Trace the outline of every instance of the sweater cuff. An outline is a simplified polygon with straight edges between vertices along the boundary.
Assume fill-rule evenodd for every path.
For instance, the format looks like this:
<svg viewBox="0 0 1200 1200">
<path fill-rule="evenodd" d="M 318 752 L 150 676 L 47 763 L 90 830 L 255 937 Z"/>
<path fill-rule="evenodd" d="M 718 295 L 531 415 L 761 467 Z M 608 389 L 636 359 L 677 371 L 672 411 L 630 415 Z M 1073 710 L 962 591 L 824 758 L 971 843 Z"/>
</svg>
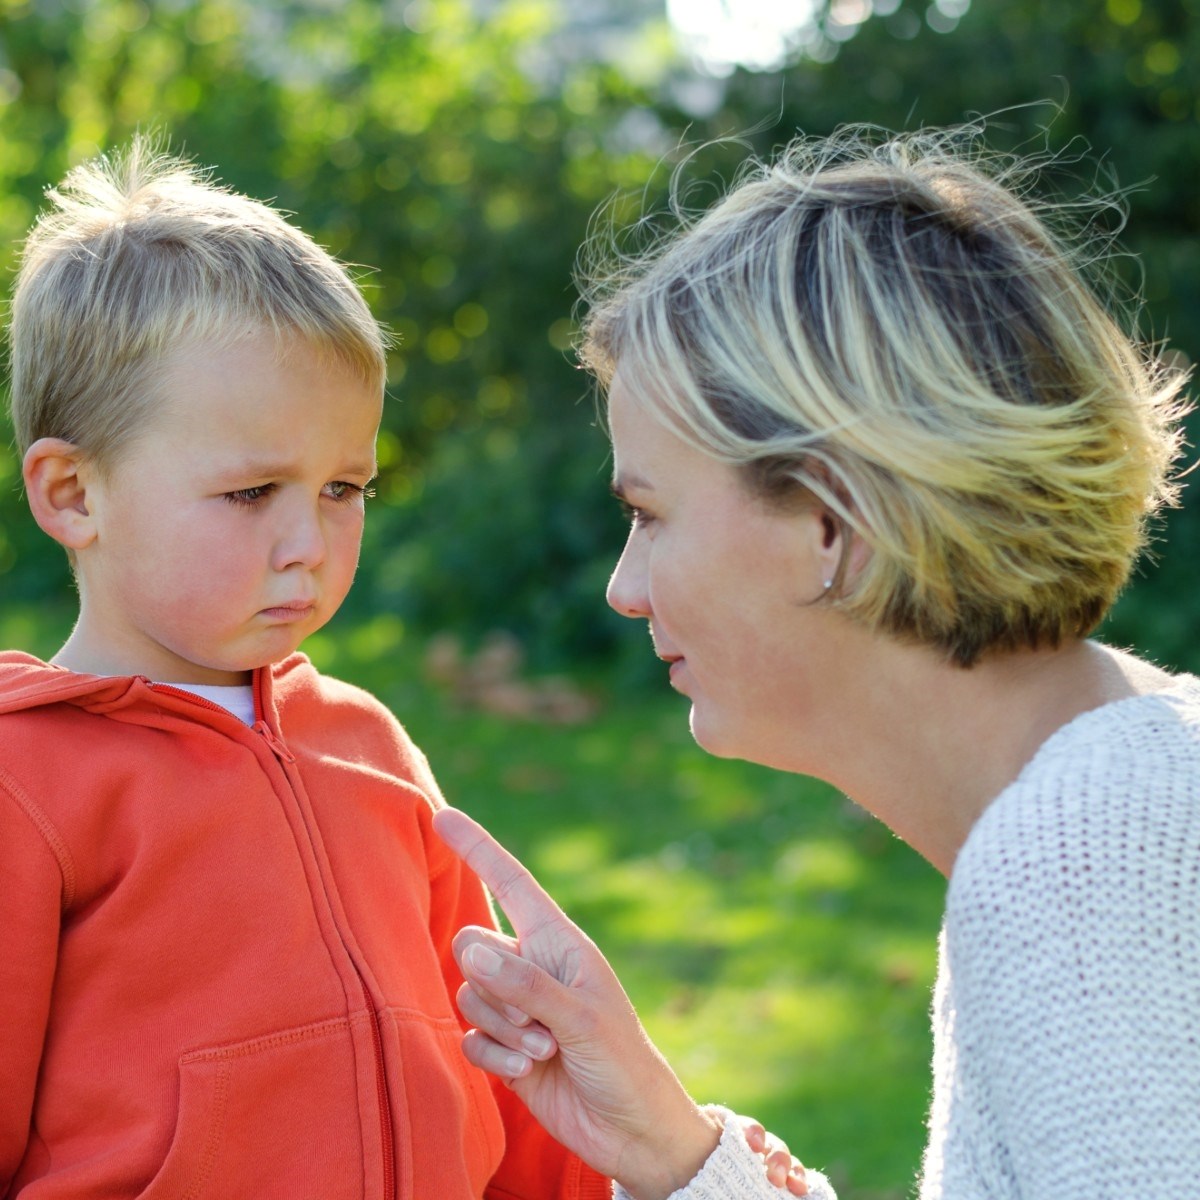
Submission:
<svg viewBox="0 0 1200 1200">
<path fill-rule="evenodd" d="M 719 1106 L 706 1106 L 705 1111 L 719 1117 L 723 1124 L 723 1133 L 717 1146 L 690 1183 L 670 1195 L 667 1200 L 792 1200 L 791 1193 L 770 1183 L 767 1178 L 763 1158 L 748 1146 L 740 1123 L 731 1119 L 732 1111 Z M 807 1200 L 837 1200 L 835 1193 L 824 1175 L 806 1167 Z M 635 1200 L 619 1183 L 613 1182 L 613 1200 Z"/>
</svg>

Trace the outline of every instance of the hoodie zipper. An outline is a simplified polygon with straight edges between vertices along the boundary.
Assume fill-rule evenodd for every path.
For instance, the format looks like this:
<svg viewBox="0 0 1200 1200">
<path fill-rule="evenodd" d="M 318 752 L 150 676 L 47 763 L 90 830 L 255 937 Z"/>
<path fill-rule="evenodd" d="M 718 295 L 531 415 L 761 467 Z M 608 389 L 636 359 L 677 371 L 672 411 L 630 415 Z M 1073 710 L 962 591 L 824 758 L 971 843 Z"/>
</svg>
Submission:
<svg viewBox="0 0 1200 1200">
<path fill-rule="evenodd" d="M 381 1125 L 381 1147 L 383 1159 L 384 1185 L 384 1196 L 389 1200 L 395 1196 L 395 1170 L 391 1107 L 387 1084 L 381 1029 L 376 1009 L 365 982 L 360 973 L 359 978 L 370 1023 L 375 1059 L 377 1090 Z"/>
<path fill-rule="evenodd" d="M 383 1195 L 386 1200 L 395 1200 L 395 1160 L 390 1097 L 387 1084 L 382 1035 L 378 1014 L 366 982 L 352 957 L 351 964 L 359 983 L 370 1024 L 380 1116 L 380 1132 L 383 1173 Z M 260 716 L 249 728 L 261 737 L 278 761 L 291 765 L 295 765 L 296 757 Z M 217 711 L 229 716 L 234 716 L 228 709 L 190 691 L 146 680 L 156 690 L 185 698 L 205 708 Z M 259 709 L 257 696 L 254 705 Z"/>
<path fill-rule="evenodd" d="M 351 966 L 358 980 L 370 1023 L 380 1120 L 380 1138 L 383 1172 L 383 1195 L 386 1200 L 395 1198 L 395 1167 L 390 1098 L 387 1083 L 382 1034 L 378 1014 L 366 982 L 356 963 L 351 959 Z M 283 763 L 294 764 L 297 759 L 265 721 L 259 718 L 251 728 L 261 736 L 273 754 Z"/>
<path fill-rule="evenodd" d="M 283 742 L 278 738 L 264 721 L 259 719 L 251 726 L 252 730 L 261 736 L 277 759 L 288 764 L 294 764 L 296 761 L 295 757 Z"/>
</svg>

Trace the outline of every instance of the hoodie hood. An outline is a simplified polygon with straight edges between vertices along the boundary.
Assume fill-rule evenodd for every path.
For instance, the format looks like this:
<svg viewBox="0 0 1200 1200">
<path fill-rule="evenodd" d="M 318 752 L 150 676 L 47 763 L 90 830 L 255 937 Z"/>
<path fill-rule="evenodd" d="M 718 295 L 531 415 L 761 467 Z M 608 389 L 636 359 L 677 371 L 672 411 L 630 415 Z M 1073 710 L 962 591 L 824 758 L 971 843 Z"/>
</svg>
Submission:
<svg viewBox="0 0 1200 1200">
<path fill-rule="evenodd" d="M 65 703 L 88 711 L 109 714 L 122 710 L 170 711 L 196 717 L 197 699 L 183 689 L 157 684 L 141 675 L 100 676 L 75 672 L 43 661 L 22 651 L 0 651 L 0 715 Z M 294 654 L 271 670 L 258 669 L 252 674 L 258 712 L 275 715 L 272 676 L 312 669 L 304 655 Z M 202 706 L 213 709 L 217 707 L 201 701 Z"/>
<path fill-rule="evenodd" d="M 134 691 L 145 691 L 148 681 L 138 676 L 107 677 L 76 673 L 66 668 L 52 665 L 22 651 L 2 651 L 0 655 L 0 714 L 20 711 L 60 703 L 71 703 L 84 708 L 109 708 L 128 700 Z"/>
</svg>

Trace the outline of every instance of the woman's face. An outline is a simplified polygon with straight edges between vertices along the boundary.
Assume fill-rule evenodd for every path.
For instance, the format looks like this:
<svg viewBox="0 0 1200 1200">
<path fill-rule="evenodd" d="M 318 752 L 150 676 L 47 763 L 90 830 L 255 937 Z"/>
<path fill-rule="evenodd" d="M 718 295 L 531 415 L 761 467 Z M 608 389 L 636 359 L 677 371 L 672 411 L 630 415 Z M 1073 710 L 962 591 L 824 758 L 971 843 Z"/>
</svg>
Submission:
<svg viewBox="0 0 1200 1200">
<path fill-rule="evenodd" d="M 798 770 L 809 766 L 803 746 L 819 725 L 822 690 L 835 663 L 840 617 L 823 605 L 812 605 L 835 569 L 839 548 L 836 532 L 818 507 L 784 511 L 753 495 L 735 469 L 692 447 L 660 422 L 638 399 L 636 382 L 617 373 L 610 390 L 609 412 L 614 454 L 614 491 L 630 510 L 631 528 L 626 545 L 609 584 L 607 602 L 622 615 L 648 620 L 656 654 L 669 664 L 671 685 L 692 700 L 691 729 L 698 743 L 710 752 Z"/>
</svg>

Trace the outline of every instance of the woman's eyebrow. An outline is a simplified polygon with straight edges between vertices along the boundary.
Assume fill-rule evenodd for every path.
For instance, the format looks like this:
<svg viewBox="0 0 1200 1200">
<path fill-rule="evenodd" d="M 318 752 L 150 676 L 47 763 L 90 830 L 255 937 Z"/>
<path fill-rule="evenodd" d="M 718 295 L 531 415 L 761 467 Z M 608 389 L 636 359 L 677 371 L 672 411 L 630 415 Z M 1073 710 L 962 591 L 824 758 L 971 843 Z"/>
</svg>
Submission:
<svg viewBox="0 0 1200 1200">
<path fill-rule="evenodd" d="M 622 475 L 615 476 L 610 483 L 610 492 L 616 499 L 623 499 L 630 489 L 651 492 L 655 490 L 651 483 L 642 477 L 635 475 Z"/>
</svg>

